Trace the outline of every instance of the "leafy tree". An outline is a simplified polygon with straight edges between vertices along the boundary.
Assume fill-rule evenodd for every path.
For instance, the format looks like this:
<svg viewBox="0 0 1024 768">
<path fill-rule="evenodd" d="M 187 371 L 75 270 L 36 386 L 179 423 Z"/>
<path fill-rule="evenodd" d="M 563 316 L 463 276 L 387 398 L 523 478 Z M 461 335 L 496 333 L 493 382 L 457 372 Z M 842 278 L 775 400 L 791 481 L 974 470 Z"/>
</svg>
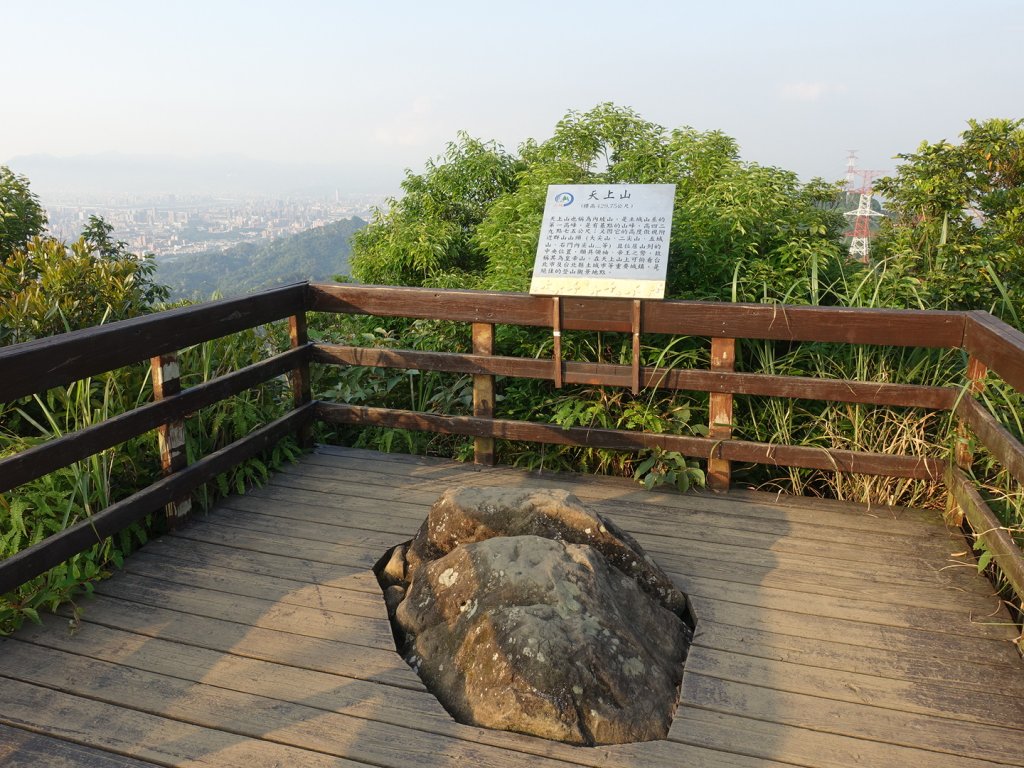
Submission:
<svg viewBox="0 0 1024 768">
<path fill-rule="evenodd" d="M 991 309 L 1017 325 L 1024 316 L 1020 297 L 1024 286 L 1024 120 L 991 119 L 982 122 L 970 119 L 958 145 L 944 140 L 934 143 L 922 142 L 915 153 L 897 155 L 903 162 L 896 174 L 875 184 L 895 218 L 884 223 L 874 250 L 880 258 L 889 260 L 898 271 L 910 276 L 923 304 L 939 307 Z"/>
<path fill-rule="evenodd" d="M 155 303 L 166 298 L 166 289 L 151 279 L 156 266 L 151 256 L 140 257 L 128 252 L 125 242 L 111 240 L 112 227 L 100 218 L 93 216 L 79 240 L 68 245 L 50 236 L 36 236 L 22 248 L 13 251 L 0 267 L 0 345 L 11 344 L 111 321 L 129 318 L 150 311 Z"/>
<path fill-rule="evenodd" d="M 668 277 L 668 296 L 690 298 L 819 300 L 805 279 L 801 291 L 779 292 L 780 282 L 770 277 L 781 263 L 790 271 L 804 273 L 810 260 L 820 260 L 823 268 L 840 269 L 839 234 L 843 226 L 841 215 L 824 204 L 836 196 L 836 187 L 817 180 L 805 186 L 789 171 L 741 162 L 735 141 L 718 131 L 701 132 L 687 127 L 668 132 L 627 109 L 604 103 L 585 113 L 569 112 L 556 126 L 552 137 L 543 142 L 526 141 L 515 158 L 499 147 L 462 136 L 439 161 L 431 161 L 423 175 L 409 174 L 403 186 L 406 192 L 354 240 L 353 274 L 362 281 L 396 284 L 439 284 L 446 274 L 446 284 L 526 291 L 536 251 L 547 188 L 550 184 L 591 183 L 675 183 L 677 188 Z"/>
<path fill-rule="evenodd" d="M 7 166 L 0 166 L 0 263 L 5 262 L 16 249 L 24 246 L 27 241 L 43 232 L 47 221 L 46 216 L 37 196 L 30 191 L 28 180 L 23 176 L 16 175 Z"/>
<path fill-rule="evenodd" d="M 358 280 L 368 283 L 423 285 L 450 282 L 452 273 L 470 282 L 469 276 L 480 271 L 485 260 L 472 236 L 493 199 L 514 187 L 518 161 L 493 142 L 482 142 L 460 133 L 457 142 L 450 143 L 443 157 L 429 161 L 423 174 L 408 173 L 402 183 L 403 197 L 389 200 L 387 211 L 377 212 L 371 225 L 357 233 L 353 239 L 352 273 Z"/>
</svg>

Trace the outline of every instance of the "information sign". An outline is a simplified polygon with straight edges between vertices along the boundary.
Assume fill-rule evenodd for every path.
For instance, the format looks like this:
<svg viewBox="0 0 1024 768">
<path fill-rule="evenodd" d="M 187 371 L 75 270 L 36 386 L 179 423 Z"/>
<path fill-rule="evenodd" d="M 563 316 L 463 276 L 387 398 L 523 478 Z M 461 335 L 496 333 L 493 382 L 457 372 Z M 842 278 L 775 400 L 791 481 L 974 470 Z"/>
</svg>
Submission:
<svg viewBox="0 0 1024 768">
<path fill-rule="evenodd" d="M 530 290 L 531 294 L 659 299 L 664 297 L 675 184 L 625 184 L 549 185 Z"/>
</svg>

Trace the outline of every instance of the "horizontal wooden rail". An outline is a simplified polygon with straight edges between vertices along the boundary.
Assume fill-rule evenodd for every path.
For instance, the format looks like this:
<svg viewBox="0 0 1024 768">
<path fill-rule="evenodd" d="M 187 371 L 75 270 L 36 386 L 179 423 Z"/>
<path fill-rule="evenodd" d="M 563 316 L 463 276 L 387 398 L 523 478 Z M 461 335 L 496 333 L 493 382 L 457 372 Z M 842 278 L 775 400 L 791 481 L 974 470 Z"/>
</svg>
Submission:
<svg viewBox="0 0 1024 768">
<path fill-rule="evenodd" d="M 151 513 L 265 449 L 290 433 L 297 431 L 313 417 L 314 404 L 310 403 L 254 431 L 245 437 L 197 461 L 188 467 L 165 478 L 58 533 L 0 562 L 0 594 L 4 594 Z"/>
<path fill-rule="evenodd" d="M 951 466 L 947 479 L 947 487 L 969 523 L 974 533 L 992 554 L 992 561 L 1003 574 L 1018 598 L 1024 601 L 1024 555 L 1007 530 L 1000 522 L 969 479 L 960 469 Z"/>
<path fill-rule="evenodd" d="M 822 307 L 681 301 L 645 301 L 642 306 L 641 325 L 645 333 L 740 338 L 946 348 L 960 348 L 964 337 L 965 314 L 958 312 Z M 321 284 L 310 284 L 308 309 L 315 311 L 547 327 L 551 327 L 550 298 L 523 294 L 478 291 Z M 562 297 L 562 330 L 621 331 L 632 331 L 632 302 L 627 300 Z"/>
<path fill-rule="evenodd" d="M 942 478 L 945 462 L 929 457 L 895 456 L 882 454 L 797 446 L 776 445 L 735 440 L 720 441 L 708 438 L 576 427 L 566 428 L 557 425 L 463 416 L 445 416 L 412 411 L 317 402 L 316 418 L 332 423 L 365 426 L 377 426 L 452 434 L 632 451 L 656 448 L 676 451 L 687 456 L 706 459 L 713 456 L 724 460 L 855 473 L 936 480 Z"/>
<path fill-rule="evenodd" d="M 972 430 L 979 440 L 1008 471 L 1018 483 L 1024 484 L 1024 445 L 1004 427 L 975 399 L 965 394 L 956 405 L 956 415 Z"/>
<path fill-rule="evenodd" d="M 144 405 L 82 430 L 54 439 L 0 460 L 0 492 L 6 491 L 130 439 L 170 421 L 182 418 L 191 413 L 264 382 L 276 376 L 284 374 L 310 359 L 312 347 L 306 346 L 292 350 L 194 387 L 160 401 Z"/>
<path fill-rule="evenodd" d="M 688 369 L 645 367 L 640 368 L 640 386 L 672 389 L 896 406 L 920 407 L 941 410 L 951 410 L 959 392 L 957 388 L 834 380 Z M 551 361 L 525 358 L 356 347 L 317 343 L 313 357 L 317 363 L 427 370 L 478 375 L 483 374 L 554 380 Z M 564 384 L 576 384 L 629 387 L 633 384 L 631 366 L 597 363 L 564 362 Z"/>
<path fill-rule="evenodd" d="M 299 283 L 244 297 L 180 308 L 36 340 L 0 349 L 0 403 L 9 402 L 47 389 L 145 360 L 152 357 L 288 317 L 304 310 L 308 285 Z"/>
<path fill-rule="evenodd" d="M 1019 392 L 1024 392 L 1024 334 L 986 312 L 980 311 L 973 311 L 966 314 L 964 345 L 969 354 L 976 358 Z"/>
</svg>

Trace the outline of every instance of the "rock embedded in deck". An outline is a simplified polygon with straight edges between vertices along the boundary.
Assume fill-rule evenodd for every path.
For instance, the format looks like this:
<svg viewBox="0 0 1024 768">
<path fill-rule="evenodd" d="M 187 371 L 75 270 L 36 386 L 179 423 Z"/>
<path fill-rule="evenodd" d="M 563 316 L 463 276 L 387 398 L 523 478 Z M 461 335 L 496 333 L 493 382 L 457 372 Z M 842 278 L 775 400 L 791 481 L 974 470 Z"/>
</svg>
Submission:
<svg viewBox="0 0 1024 768">
<path fill-rule="evenodd" d="M 564 492 L 457 489 L 445 492 L 408 548 L 397 548 L 378 571 L 403 655 L 450 713 L 460 722 L 525 733 L 575 744 L 612 744 L 665 738 L 672 720 L 691 632 L 682 617 L 687 601 L 633 540 Z"/>
<path fill-rule="evenodd" d="M 428 516 L 409 546 L 406 556 L 409 570 L 414 569 L 423 561 L 436 559 L 459 545 L 498 536 L 533 535 L 570 543 L 585 544 L 595 549 L 614 567 L 635 580 L 642 589 L 651 595 L 670 611 L 683 616 L 686 609 L 686 598 L 634 539 L 610 520 L 585 507 L 572 493 L 558 489 L 547 490 L 514 488 L 459 487 L 447 490 L 432 506 Z"/>
</svg>

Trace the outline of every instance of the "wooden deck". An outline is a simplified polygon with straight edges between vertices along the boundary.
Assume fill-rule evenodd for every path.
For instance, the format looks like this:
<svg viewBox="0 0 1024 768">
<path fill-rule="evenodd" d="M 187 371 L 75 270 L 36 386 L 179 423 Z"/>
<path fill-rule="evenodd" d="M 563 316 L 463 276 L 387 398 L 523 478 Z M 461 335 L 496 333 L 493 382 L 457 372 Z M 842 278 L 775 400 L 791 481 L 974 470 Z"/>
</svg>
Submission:
<svg viewBox="0 0 1024 768">
<path fill-rule="evenodd" d="M 525 472 L 323 447 L 248 496 L 233 497 L 180 532 L 150 543 L 81 604 L 85 614 L 72 632 L 67 615 L 26 627 L 0 645 L 0 765 L 7 766 L 443 766 L 726 766 L 1024 766 L 1024 667 L 1011 641 L 1017 634 L 974 568 L 951 555 L 966 549 L 963 539 L 948 532 L 933 514 L 911 509 L 879 509 L 745 492 L 723 496 L 647 493 L 627 481 Z M 699 621 L 682 688 L 682 698 L 668 740 L 615 747 L 577 748 L 528 737 L 455 724 L 396 654 L 371 566 L 386 548 L 410 537 L 442 490 L 461 483 L 566 487 L 629 530 L 691 597 Z"/>
</svg>

